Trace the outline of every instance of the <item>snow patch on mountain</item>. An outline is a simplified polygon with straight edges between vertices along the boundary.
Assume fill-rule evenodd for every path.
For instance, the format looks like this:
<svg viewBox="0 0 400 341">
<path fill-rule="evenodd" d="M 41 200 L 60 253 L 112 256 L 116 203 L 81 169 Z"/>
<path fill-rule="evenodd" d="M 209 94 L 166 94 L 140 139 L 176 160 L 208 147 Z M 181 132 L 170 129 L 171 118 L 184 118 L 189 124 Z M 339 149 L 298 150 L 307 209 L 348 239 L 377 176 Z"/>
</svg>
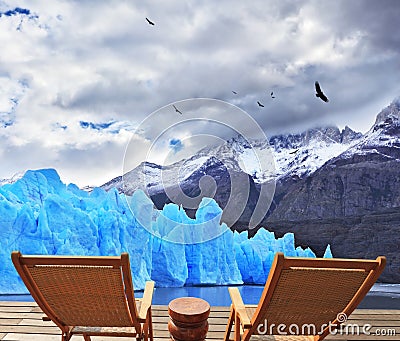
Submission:
<svg viewBox="0 0 400 341">
<path fill-rule="evenodd" d="M 344 144 L 336 142 L 316 141 L 311 145 L 305 146 L 299 146 L 299 148 L 292 150 L 285 149 L 275 153 L 275 158 L 277 165 L 277 171 L 275 175 L 277 180 L 286 176 L 296 176 L 300 178 L 313 173 L 329 160 L 341 154 L 357 142 L 357 140 L 348 144 Z"/>
<path fill-rule="evenodd" d="M 312 129 L 300 134 L 278 135 L 265 140 L 255 140 L 247 139 L 242 136 L 235 137 L 218 146 L 205 147 L 188 159 L 184 159 L 171 165 L 163 166 L 148 162 L 144 162 L 137 167 L 120 177 L 113 179 L 101 187 L 106 190 L 115 187 L 121 192 L 131 194 L 137 189 L 141 189 L 152 195 L 161 191 L 166 188 L 179 185 L 197 172 L 206 174 L 206 168 L 219 161 L 229 170 L 244 172 L 252 176 L 255 183 L 263 183 L 270 180 L 276 181 L 288 176 L 300 178 L 312 174 L 329 160 L 339 155 L 357 143 L 363 135 L 353 131 L 347 127 L 341 131 L 335 127 Z"/>
<path fill-rule="evenodd" d="M 390 105 L 381 111 L 377 116 L 375 123 L 367 133 L 355 144 L 344 153 L 340 158 L 350 158 L 355 156 L 353 155 L 359 155 L 376 154 L 384 158 L 400 160 L 400 97 L 393 101 Z"/>
<path fill-rule="evenodd" d="M 301 134 L 279 135 L 271 137 L 268 141 L 249 141 L 241 137 L 234 138 L 227 142 L 236 152 L 238 156 L 238 164 L 243 171 L 251 175 L 256 183 L 261 183 L 272 180 L 278 180 L 283 177 L 290 176 L 302 177 L 312 174 L 330 159 L 339 155 L 358 142 L 362 135 L 353 131 L 347 127 L 341 132 L 335 127 L 329 127 L 325 128 L 317 128 L 309 130 Z M 270 159 L 270 163 L 264 170 L 260 165 L 260 159 Z"/>
</svg>

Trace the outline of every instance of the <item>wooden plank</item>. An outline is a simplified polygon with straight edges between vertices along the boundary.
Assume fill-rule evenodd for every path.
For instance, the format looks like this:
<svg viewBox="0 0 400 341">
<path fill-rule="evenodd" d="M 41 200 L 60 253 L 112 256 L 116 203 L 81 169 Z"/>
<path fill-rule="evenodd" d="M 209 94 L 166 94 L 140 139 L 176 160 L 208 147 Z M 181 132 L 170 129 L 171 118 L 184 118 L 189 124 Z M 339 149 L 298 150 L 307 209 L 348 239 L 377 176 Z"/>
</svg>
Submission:
<svg viewBox="0 0 400 341">
<path fill-rule="evenodd" d="M 337 336 L 339 335 L 333 336 L 330 335 L 323 339 L 328 341 L 331 340 L 339 341 L 337 340 L 344 340 L 349 341 L 347 340 L 356 341 L 373 341 L 377 340 L 382 341 L 399 341 L 400 339 L 400 335 L 389 336 L 371 335 L 367 336 L 363 335 L 359 335 L 345 336 L 347 337 L 341 336 Z"/>
<path fill-rule="evenodd" d="M 217 316 L 213 316 L 208 318 L 209 324 L 226 324 L 228 319 L 228 316 L 224 317 Z M 170 319 L 166 316 L 154 316 L 154 313 L 152 317 L 153 323 L 163 323 L 167 324 Z"/>
<path fill-rule="evenodd" d="M 367 315 L 378 312 L 381 314 L 399 314 L 400 312 L 399 310 L 394 309 L 388 310 L 390 309 L 357 309 L 349 316 L 356 315 Z"/>
<path fill-rule="evenodd" d="M 32 312 L 39 312 L 43 314 L 43 311 L 38 307 L 34 307 L 32 310 Z"/>
<path fill-rule="evenodd" d="M 15 318 L 15 319 L 26 318 L 39 319 L 41 320 L 44 315 L 42 314 L 44 313 L 34 313 L 30 312 L 26 313 L 21 313 L 15 312 L 17 313 L 12 312 L 2 313 L 0 311 L 0 319 Z"/>
<path fill-rule="evenodd" d="M 365 319 L 399 319 L 400 317 L 400 312 L 396 314 L 382 314 L 376 311 L 375 312 L 367 315 L 359 315 L 351 316 L 348 318 L 352 320 Z"/>
<path fill-rule="evenodd" d="M 24 320 L 20 319 L 0 319 L 0 325 L 15 325 L 20 323 Z"/>
<path fill-rule="evenodd" d="M 32 334 L 11 333 L 6 335 L 3 339 L 0 340 L 5 341 L 60 341 L 61 337 L 61 334 L 57 335 Z M 82 341 L 82 337 L 73 337 L 72 336 L 71 341 Z M 107 341 L 105 340 L 100 340 L 103 341 Z"/>
<path fill-rule="evenodd" d="M 60 340 L 60 330 L 50 321 L 42 321 L 43 314 L 38 306 L 33 302 L 0 302 L 0 340 L 6 340 L 23 341 L 27 340 L 34 341 L 38 340 L 45 341 Z M 359 340 L 367 341 L 384 340 L 390 341 L 395 340 L 400 341 L 400 310 L 385 310 L 357 309 L 349 318 L 348 323 L 371 324 L 371 335 L 329 335 L 326 340 L 338 341 Z M 207 340 L 222 340 L 229 313 L 229 307 L 211 307 L 211 311 L 209 319 L 209 331 L 207 335 Z M 153 306 L 152 310 L 155 341 L 169 341 L 169 335 L 167 324 L 169 319 L 167 306 Z M 120 341 L 121 338 L 92 337 L 94 341 Z M 384 329 L 393 329 L 396 335 L 379 335 L 377 334 Z M 80 336 L 72 337 L 72 341 L 83 340 Z"/>
<path fill-rule="evenodd" d="M 52 321 L 46 321 L 30 319 L 22 319 L 17 325 L 36 326 L 50 326 L 58 328 Z M 3 325 L 15 325 L 15 323 L 13 324 L 7 324 L 3 323 Z"/>
<path fill-rule="evenodd" d="M 369 324 L 374 326 L 375 327 L 390 327 L 388 326 L 395 327 L 399 327 L 400 325 L 400 321 L 380 321 L 368 320 L 364 320 L 362 321 L 349 321 L 346 323 L 351 324 L 355 324 L 362 325 Z"/>
<path fill-rule="evenodd" d="M 400 310 L 396 313 L 389 314 L 385 314 L 378 311 L 380 310 L 376 310 L 368 314 L 363 314 L 351 315 L 350 314 L 349 319 L 356 319 L 373 318 L 377 318 L 381 317 L 387 319 L 398 319 L 400 315 Z"/>
<path fill-rule="evenodd" d="M 16 306 L 14 307 L 21 306 L 32 306 L 37 307 L 37 303 L 32 301 L 32 302 L 13 301 L 0 301 L 0 307 L 3 306 Z"/>
<path fill-rule="evenodd" d="M 0 313 L 7 312 L 31 312 L 36 307 L 22 306 L 0 306 Z"/>
<path fill-rule="evenodd" d="M 0 333 L 16 333 L 37 334 L 60 334 L 60 329 L 56 327 L 38 326 L 36 325 L 34 326 L 14 325 L 11 325 L 7 326 L 0 326 Z"/>
</svg>

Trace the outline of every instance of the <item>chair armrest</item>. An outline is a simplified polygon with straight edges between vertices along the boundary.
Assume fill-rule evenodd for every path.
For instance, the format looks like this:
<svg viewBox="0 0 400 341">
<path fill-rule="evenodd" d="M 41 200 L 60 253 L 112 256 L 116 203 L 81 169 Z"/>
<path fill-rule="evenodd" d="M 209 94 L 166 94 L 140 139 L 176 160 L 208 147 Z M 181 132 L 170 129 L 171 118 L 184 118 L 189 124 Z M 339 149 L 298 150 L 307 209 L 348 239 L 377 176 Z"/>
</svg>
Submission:
<svg viewBox="0 0 400 341">
<path fill-rule="evenodd" d="M 235 311 L 239 316 L 240 321 L 244 329 L 249 329 L 252 325 L 250 319 L 247 313 L 246 308 L 241 297 L 239 290 L 235 287 L 230 287 L 232 288 L 228 288 L 229 292 L 232 302 L 233 307 Z"/>
<path fill-rule="evenodd" d="M 147 313 L 152 304 L 152 299 L 155 283 L 154 281 L 147 281 L 145 285 L 145 287 L 141 303 L 139 314 L 139 320 L 145 321 L 147 316 Z"/>
</svg>

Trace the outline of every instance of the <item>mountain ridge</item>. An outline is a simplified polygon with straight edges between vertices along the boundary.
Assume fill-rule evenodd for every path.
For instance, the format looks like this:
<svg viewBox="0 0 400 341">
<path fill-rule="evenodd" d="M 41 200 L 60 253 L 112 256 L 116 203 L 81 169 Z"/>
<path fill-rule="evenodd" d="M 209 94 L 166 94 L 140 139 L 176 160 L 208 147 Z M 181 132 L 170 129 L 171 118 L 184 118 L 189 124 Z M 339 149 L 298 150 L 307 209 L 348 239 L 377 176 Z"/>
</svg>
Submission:
<svg viewBox="0 0 400 341">
<path fill-rule="evenodd" d="M 321 163 L 326 162 L 330 157 L 346 149 L 356 140 L 363 135 L 346 126 L 341 132 L 337 127 L 330 126 L 323 128 L 314 128 L 298 134 L 274 135 L 267 141 L 254 140 L 250 141 L 240 136 L 234 137 L 228 140 L 222 145 L 215 147 L 206 147 L 200 150 L 190 158 L 181 160 L 170 165 L 164 166 L 145 161 L 130 171 L 121 176 L 112 179 L 99 187 L 107 190 L 115 187 L 121 192 L 130 195 L 136 189 L 144 189 L 152 194 L 152 183 L 157 182 L 153 178 L 151 182 L 146 183 L 144 175 L 155 176 L 158 181 L 162 170 L 165 174 L 163 181 L 169 186 L 168 180 L 176 181 L 176 176 L 169 176 L 170 171 L 178 169 L 181 175 L 178 180 L 183 180 L 205 163 L 212 157 L 220 159 L 231 169 L 244 172 L 252 176 L 257 184 L 286 174 L 295 166 L 303 162 L 294 156 L 294 163 L 284 164 L 289 159 L 288 155 L 296 148 L 300 149 L 298 155 L 303 155 L 303 158 L 309 158 L 310 154 L 307 148 L 315 141 L 319 142 L 317 153 L 326 150 L 322 155 L 316 154 L 314 160 L 317 164 L 308 169 L 301 165 L 296 168 L 298 173 L 309 173 L 315 171 Z M 255 148 L 261 151 L 270 148 L 274 149 L 274 158 L 279 167 L 276 174 L 258 174 L 259 170 L 256 166 L 243 164 L 247 161 L 244 151 Z M 134 185 L 129 184 L 134 179 L 138 179 Z M 325 152 L 331 146 L 331 154 Z M 125 182 L 125 187 L 120 183 Z"/>
</svg>

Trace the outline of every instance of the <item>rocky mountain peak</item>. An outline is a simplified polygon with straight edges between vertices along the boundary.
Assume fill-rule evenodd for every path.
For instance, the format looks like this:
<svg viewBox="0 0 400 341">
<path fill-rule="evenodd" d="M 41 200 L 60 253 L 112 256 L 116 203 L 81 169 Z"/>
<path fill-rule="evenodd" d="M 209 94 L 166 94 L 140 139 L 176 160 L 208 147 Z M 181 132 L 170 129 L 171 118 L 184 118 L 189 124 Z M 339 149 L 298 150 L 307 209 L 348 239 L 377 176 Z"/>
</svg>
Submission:
<svg viewBox="0 0 400 341">
<path fill-rule="evenodd" d="M 237 136 L 233 137 L 225 142 L 229 145 L 239 145 L 246 148 L 251 148 L 250 142 L 245 138 L 241 135 L 239 133 Z"/>
<path fill-rule="evenodd" d="M 341 140 L 340 142 L 344 144 L 348 144 L 357 139 L 358 139 L 362 137 L 362 133 L 358 132 L 356 132 L 347 126 L 345 126 L 341 133 Z"/>
<path fill-rule="evenodd" d="M 376 130 L 376 127 L 388 125 L 400 120 L 400 96 L 399 96 L 388 106 L 381 111 L 377 116 L 375 123 L 372 130 Z"/>
<path fill-rule="evenodd" d="M 377 116 L 375 123 L 369 132 L 372 134 L 378 134 L 386 137 L 382 138 L 381 139 L 389 140 L 388 139 L 392 140 L 394 137 L 397 146 L 399 144 L 400 132 L 400 97 L 398 97 L 387 107 L 382 110 Z"/>
<path fill-rule="evenodd" d="M 341 131 L 337 126 L 328 126 L 326 127 L 318 127 L 310 129 L 302 133 L 283 135 L 276 135 L 271 137 L 270 144 L 276 151 L 283 149 L 292 148 L 307 147 L 322 142 L 328 145 L 335 144 L 348 144 L 362 137 L 362 134 L 353 130 L 347 126 Z"/>
<path fill-rule="evenodd" d="M 304 138 L 307 144 L 307 145 L 314 142 L 315 140 L 320 141 L 322 140 L 328 142 L 340 143 L 341 141 L 341 133 L 338 127 L 334 126 L 330 126 L 326 127 L 321 127 L 309 129 L 309 130 L 305 132 Z"/>
</svg>

